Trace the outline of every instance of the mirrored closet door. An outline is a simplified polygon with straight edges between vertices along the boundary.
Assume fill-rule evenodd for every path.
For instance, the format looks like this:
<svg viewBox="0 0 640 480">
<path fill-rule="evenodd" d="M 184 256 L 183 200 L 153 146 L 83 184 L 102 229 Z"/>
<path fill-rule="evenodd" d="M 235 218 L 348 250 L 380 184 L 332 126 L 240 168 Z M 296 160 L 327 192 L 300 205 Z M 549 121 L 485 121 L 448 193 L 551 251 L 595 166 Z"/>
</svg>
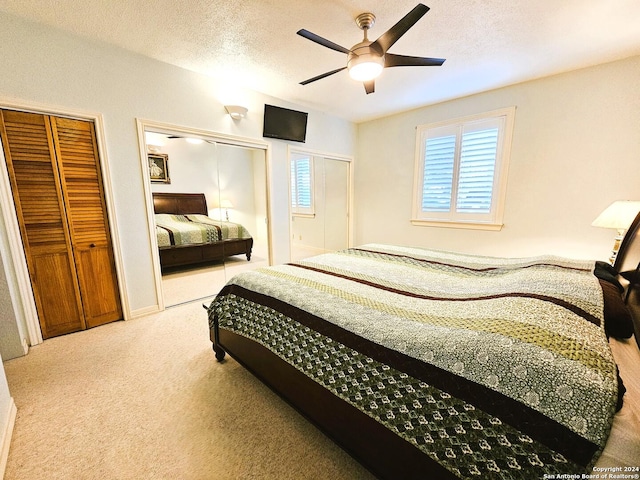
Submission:
<svg viewBox="0 0 640 480">
<path fill-rule="evenodd" d="M 293 261 L 330 251 L 345 249 L 350 246 L 350 172 L 351 162 L 347 159 L 333 157 L 295 150 L 291 150 L 290 156 L 291 240 L 291 257 Z"/>
<path fill-rule="evenodd" d="M 145 135 L 150 172 L 151 190 L 154 201 L 154 218 L 162 276 L 161 281 L 165 308 L 197 300 L 206 301 L 215 295 L 233 275 L 241 271 L 269 265 L 266 168 L 266 155 L 263 149 L 228 143 L 182 131 L 152 130 L 147 128 Z"/>
</svg>

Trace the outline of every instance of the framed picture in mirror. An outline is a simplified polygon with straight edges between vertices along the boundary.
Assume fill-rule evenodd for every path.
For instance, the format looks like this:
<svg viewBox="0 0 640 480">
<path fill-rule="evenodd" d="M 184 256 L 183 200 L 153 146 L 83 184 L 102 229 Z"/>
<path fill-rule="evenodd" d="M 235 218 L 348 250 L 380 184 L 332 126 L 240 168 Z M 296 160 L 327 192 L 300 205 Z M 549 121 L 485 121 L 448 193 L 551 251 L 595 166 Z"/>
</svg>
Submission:
<svg viewBox="0 0 640 480">
<path fill-rule="evenodd" d="M 168 154 L 152 153 L 148 153 L 148 159 L 151 183 L 160 183 L 171 184 L 168 169 Z"/>
</svg>

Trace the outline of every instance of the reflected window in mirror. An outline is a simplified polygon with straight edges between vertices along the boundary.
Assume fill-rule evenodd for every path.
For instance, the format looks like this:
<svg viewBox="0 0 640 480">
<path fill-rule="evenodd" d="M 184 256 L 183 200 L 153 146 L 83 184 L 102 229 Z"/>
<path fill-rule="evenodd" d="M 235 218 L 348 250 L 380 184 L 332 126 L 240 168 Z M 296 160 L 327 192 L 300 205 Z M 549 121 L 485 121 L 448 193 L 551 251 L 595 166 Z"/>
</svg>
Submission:
<svg viewBox="0 0 640 480">
<path fill-rule="evenodd" d="M 303 216 L 313 216 L 315 212 L 314 205 L 313 176 L 313 157 L 305 155 L 294 155 L 291 159 L 291 210 L 293 215 Z"/>
</svg>

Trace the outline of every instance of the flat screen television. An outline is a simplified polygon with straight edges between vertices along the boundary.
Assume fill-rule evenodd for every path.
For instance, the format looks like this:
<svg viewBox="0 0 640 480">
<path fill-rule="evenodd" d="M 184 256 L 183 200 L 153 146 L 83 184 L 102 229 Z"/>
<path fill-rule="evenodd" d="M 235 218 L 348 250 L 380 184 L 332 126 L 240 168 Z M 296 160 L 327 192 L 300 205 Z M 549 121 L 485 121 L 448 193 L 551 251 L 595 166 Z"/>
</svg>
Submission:
<svg viewBox="0 0 640 480">
<path fill-rule="evenodd" d="M 288 109 L 271 105 L 265 104 L 263 132 L 263 137 L 294 141 L 305 143 L 306 131 L 308 113 Z"/>
</svg>

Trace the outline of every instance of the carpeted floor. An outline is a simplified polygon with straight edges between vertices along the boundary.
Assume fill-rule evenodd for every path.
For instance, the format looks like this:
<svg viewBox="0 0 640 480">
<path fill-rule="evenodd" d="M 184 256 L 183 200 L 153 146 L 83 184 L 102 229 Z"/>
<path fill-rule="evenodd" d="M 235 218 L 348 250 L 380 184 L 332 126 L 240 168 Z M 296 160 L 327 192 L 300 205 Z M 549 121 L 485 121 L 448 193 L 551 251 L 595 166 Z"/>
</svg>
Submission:
<svg viewBox="0 0 640 480">
<path fill-rule="evenodd" d="M 31 349 L 27 356 L 6 362 L 4 366 L 12 395 L 18 408 L 5 479 L 123 479 L 365 479 L 372 478 L 368 472 L 232 359 L 216 363 L 209 340 L 206 314 L 200 303 L 190 303 L 148 317 L 116 323 L 49 340 Z"/>
</svg>

